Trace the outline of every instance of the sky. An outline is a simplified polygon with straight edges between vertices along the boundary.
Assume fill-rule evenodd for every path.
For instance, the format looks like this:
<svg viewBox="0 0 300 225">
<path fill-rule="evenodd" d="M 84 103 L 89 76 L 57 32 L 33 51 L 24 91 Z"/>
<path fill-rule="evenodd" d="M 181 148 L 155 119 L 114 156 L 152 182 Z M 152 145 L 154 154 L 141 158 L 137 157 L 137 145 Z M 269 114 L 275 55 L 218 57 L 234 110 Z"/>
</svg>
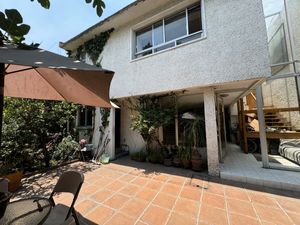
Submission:
<svg viewBox="0 0 300 225">
<path fill-rule="evenodd" d="M 49 10 L 42 8 L 37 1 L 31 2 L 31 0 L 0 0 L 0 11 L 4 11 L 6 9 L 10 9 L 14 8 L 18 10 L 23 17 L 23 23 L 30 25 L 32 30 L 24 37 L 26 38 L 25 43 L 29 44 L 33 42 L 36 43 L 40 43 L 40 47 L 58 54 L 65 55 L 65 50 L 59 48 L 59 41 L 65 42 L 66 41 L 107 17 L 134 1 L 135 0 L 104 0 L 106 7 L 102 16 L 98 17 L 95 10 L 92 6 L 92 4 L 86 4 L 84 0 L 50 0 L 51 5 Z"/>
</svg>

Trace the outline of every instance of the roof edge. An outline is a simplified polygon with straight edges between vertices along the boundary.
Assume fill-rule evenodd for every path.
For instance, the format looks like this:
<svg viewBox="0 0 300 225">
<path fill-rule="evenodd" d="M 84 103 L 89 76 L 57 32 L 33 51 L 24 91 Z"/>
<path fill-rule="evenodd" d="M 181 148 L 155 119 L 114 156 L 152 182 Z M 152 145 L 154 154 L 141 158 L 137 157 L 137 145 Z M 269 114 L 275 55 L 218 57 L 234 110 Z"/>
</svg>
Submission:
<svg viewBox="0 0 300 225">
<path fill-rule="evenodd" d="M 68 45 L 80 38 L 87 33 L 92 31 L 98 27 L 103 25 L 103 24 L 108 22 L 113 18 L 117 16 L 127 10 L 134 6 L 135 6 L 142 2 L 147 1 L 145 0 L 136 0 L 118 11 L 110 16 L 109 16 L 105 19 L 93 25 L 87 29 L 75 36 L 65 42 L 59 42 L 59 47 L 65 49 L 66 49 Z"/>
</svg>

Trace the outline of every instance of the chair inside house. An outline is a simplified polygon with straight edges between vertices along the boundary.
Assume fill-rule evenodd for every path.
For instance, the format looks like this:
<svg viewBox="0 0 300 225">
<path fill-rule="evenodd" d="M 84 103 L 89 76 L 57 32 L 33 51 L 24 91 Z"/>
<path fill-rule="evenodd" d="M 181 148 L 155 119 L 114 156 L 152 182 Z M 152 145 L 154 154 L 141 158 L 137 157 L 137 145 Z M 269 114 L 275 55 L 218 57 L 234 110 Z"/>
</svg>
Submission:
<svg viewBox="0 0 300 225">
<path fill-rule="evenodd" d="M 74 206 L 82 185 L 84 181 L 84 176 L 81 172 L 73 171 L 67 171 L 61 175 L 50 196 L 49 199 L 53 205 L 53 208 L 48 218 L 43 224 L 46 225 L 55 225 L 70 224 L 75 221 L 76 224 L 79 225 L 79 222 Z M 63 204 L 56 204 L 53 198 L 56 193 L 69 193 L 73 195 L 72 203 L 69 207 Z"/>
</svg>

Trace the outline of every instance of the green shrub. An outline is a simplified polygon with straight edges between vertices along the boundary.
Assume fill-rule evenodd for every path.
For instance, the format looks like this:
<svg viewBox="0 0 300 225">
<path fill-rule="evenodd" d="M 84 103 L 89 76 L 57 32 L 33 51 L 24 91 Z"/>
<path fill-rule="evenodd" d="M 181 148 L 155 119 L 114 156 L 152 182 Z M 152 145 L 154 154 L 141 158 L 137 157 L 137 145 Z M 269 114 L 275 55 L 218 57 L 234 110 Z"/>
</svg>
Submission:
<svg viewBox="0 0 300 225">
<path fill-rule="evenodd" d="M 79 143 L 73 140 L 72 136 L 68 136 L 62 139 L 62 141 L 58 144 L 53 153 L 52 159 L 54 159 L 57 161 L 66 161 L 71 160 L 76 158 L 76 152 L 79 148 Z"/>
<path fill-rule="evenodd" d="M 146 152 L 142 151 L 138 151 L 140 152 L 136 152 L 130 153 L 130 155 L 131 159 L 136 161 L 143 162 L 146 160 L 147 156 Z"/>
</svg>

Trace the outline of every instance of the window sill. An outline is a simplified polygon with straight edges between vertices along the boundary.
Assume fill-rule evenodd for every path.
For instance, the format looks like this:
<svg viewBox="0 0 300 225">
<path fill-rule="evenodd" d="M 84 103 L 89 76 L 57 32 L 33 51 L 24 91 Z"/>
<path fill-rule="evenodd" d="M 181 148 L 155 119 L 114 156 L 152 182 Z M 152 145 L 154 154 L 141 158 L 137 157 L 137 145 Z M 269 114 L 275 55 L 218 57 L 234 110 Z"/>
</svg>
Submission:
<svg viewBox="0 0 300 225">
<path fill-rule="evenodd" d="M 205 34 L 203 37 L 193 40 L 190 41 L 173 47 L 157 52 L 138 58 L 135 58 L 130 60 L 130 63 L 137 62 L 137 61 L 145 59 L 153 56 L 167 52 L 181 47 L 195 43 L 206 39 L 207 37 Z"/>
<path fill-rule="evenodd" d="M 91 126 L 77 126 L 76 129 L 81 130 L 91 130 L 94 128 Z"/>
</svg>

